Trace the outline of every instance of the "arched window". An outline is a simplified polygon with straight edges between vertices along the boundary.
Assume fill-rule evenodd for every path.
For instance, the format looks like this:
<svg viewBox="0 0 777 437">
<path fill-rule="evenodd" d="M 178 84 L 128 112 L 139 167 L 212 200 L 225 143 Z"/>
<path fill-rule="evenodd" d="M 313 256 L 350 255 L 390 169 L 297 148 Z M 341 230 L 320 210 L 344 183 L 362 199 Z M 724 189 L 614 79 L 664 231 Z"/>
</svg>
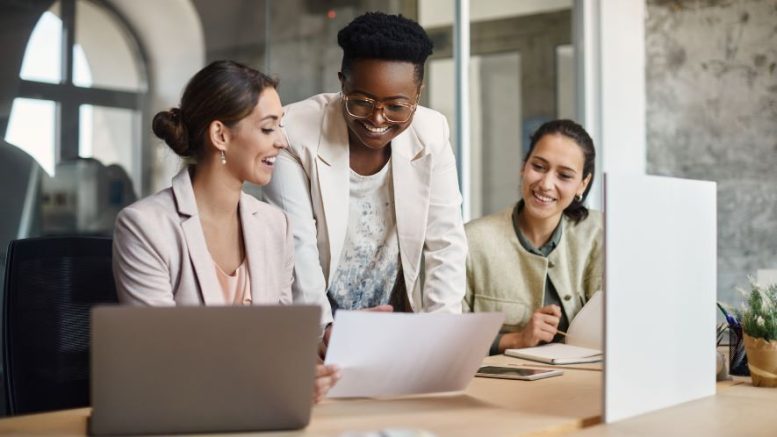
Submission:
<svg viewBox="0 0 777 437">
<path fill-rule="evenodd" d="M 95 158 L 106 166 L 114 164 L 120 166 L 131 178 L 136 193 L 140 193 L 144 165 L 142 123 L 148 89 L 146 65 L 140 46 L 126 22 L 105 2 L 82 0 L 61 0 L 55 2 L 39 19 L 27 44 L 20 74 L 19 96 L 14 99 L 5 140 L 21 148 L 34 157 L 51 177 L 55 174 L 57 163 L 78 158 Z"/>
</svg>

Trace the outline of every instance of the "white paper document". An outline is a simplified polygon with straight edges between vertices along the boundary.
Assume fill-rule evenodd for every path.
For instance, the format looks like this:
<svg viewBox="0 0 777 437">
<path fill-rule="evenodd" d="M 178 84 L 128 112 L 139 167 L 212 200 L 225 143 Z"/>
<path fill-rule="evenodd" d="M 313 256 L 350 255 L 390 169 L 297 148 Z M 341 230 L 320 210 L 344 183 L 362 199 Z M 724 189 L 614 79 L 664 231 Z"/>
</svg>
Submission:
<svg viewBox="0 0 777 437">
<path fill-rule="evenodd" d="M 332 398 L 355 397 L 381 397 L 459 391 L 464 390 L 487 355 L 490 346 L 503 322 L 503 313 L 477 313 L 455 314 L 429 313 L 387 313 L 339 310 L 336 314 L 325 363 L 341 367 L 341 378 L 327 395 Z"/>
<path fill-rule="evenodd" d="M 603 350 L 603 322 L 604 318 L 603 309 L 603 300 L 601 291 L 596 291 L 588 301 L 572 320 L 568 329 L 565 341 L 566 344 L 590 349 Z"/>
</svg>

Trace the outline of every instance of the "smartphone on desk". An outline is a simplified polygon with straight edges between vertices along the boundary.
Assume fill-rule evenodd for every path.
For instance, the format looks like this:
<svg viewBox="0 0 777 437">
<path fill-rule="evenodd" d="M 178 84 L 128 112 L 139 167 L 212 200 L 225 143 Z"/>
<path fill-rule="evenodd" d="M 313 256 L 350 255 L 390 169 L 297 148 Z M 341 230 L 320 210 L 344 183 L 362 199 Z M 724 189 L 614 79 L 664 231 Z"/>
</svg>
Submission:
<svg viewBox="0 0 777 437">
<path fill-rule="evenodd" d="M 563 374 L 562 370 L 550 369 L 535 369 L 512 367 L 484 366 L 477 371 L 475 376 L 506 379 L 529 380 L 536 380 L 555 376 L 559 376 Z"/>
</svg>

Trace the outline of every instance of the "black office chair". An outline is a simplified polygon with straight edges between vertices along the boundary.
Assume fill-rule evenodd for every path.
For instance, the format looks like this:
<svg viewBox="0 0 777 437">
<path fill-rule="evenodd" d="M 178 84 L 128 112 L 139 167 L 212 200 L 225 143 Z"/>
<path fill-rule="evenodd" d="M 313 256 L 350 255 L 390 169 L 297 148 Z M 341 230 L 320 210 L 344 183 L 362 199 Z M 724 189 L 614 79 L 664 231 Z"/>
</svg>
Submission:
<svg viewBox="0 0 777 437">
<path fill-rule="evenodd" d="M 10 415 L 89 406 L 89 382 L 90 308 L 97 304 L 118 303 L 111 266 L 112 252 L 112 239 L 99 237 L 46 237 L 11 241 L 7 256 L 3 316 L 3 357 L 5 372 L 7 411 Z"/>
</svg>

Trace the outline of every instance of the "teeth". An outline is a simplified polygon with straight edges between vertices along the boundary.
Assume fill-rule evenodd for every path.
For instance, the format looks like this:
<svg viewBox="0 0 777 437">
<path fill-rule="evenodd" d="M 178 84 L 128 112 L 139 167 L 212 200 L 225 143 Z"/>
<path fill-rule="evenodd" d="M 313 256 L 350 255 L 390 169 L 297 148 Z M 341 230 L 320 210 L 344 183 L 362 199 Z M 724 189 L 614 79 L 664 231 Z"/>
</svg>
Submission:
<svg viewBox="0 0 777 437">
<path fill-rule="evenodd" d="M 263 159 L 263 163 L 264 162 L 271 165 L 275 163 L 276 157 L 274 156 L 272 157 L 270 157 Z"/>
<path fill-rule="evenodd" d="M 542 195 L 536 192 L 533 193 L 536 198 L 543 202 L 551 202 L 555 200 L 554 198 L 548 196 Z"/>
<path fill-rule="evenodd" d="M 367 123 L 362 123 L 363 126 L 369 131 L 373 133 L 383 133 L 387 131 L 389 127 L 390 126 L 381 127 L 383 128 L 373 127 L 372 126 L 365 124 Z"/>
</svg>

